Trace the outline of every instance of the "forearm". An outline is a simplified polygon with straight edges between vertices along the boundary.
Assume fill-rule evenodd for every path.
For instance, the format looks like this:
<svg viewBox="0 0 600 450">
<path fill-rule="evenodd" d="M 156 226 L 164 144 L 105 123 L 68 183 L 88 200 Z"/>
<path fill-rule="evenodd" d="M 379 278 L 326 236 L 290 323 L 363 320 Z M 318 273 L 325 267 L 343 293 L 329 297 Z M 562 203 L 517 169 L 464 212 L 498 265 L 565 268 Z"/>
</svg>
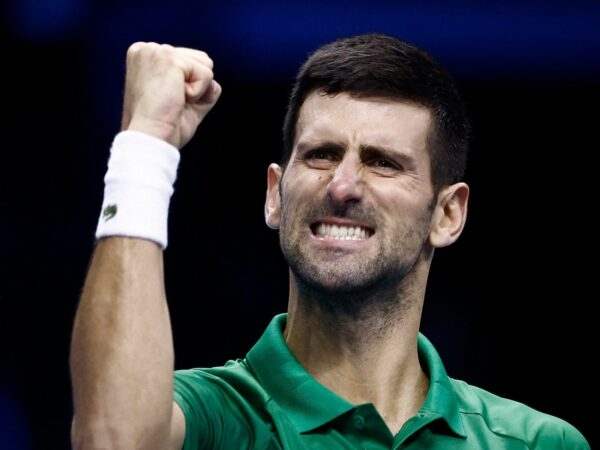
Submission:
<svg viewBox="0 0 600 450">
<path fill-rule="evenodd" d="M 151 449 L 180 448 L 185 435 L 185 420 L 178 408 L 173 408 L 173 378 L 174 360 L 171 327 L 164 286 L 163 251 L 167 244 L 166 215 L 179 160 L 179 151 L 193 136 L 197 127 L 218 100 L 222 87 L 213 79 L 212 60 L 202 51 L 151 42 L 135 42 L 127 50 L 122 130 L 114 139 L 106 173 L 104 199 L 96 233 L 98 240 L 88 271 L 73 327 L 70 364 L 74 405 L 72 444 L 75 449 Z"/>
<path fill-rule="evenodd" d="M 100 448 L 165 448 L 169 433 L 172 404 L 172 386 L 174 361 L 170 319 L 165 296 L 162 251 L 159 246 L 148 240 L 112 237 L 98 241 L 87 275 L 74 324 L 71 348 L 71 371 L 74 401 L 74 416 L 72 433 L 73 447 L 77 449 Z"/>
</svg>

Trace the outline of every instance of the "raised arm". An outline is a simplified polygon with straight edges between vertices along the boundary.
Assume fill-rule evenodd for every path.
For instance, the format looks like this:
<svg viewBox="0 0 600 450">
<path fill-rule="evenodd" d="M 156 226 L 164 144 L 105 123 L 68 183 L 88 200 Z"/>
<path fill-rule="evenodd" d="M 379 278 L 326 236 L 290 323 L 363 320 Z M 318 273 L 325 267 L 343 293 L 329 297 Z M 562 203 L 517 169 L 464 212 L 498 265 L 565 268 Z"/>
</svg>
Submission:
<svg viewBox="0 0 600 450">
<path fill-rule="evenodd" d="M 165 202 L 158 202 L 164 211 L 149 211 L 157 205 L 144 206 L 144 217 L 126 217 L 137 214 L 135 202 L 130 199 L 103 209 L 109 215 L 103 220 L 123 220 L 123 228 L 104 228 L 97 239 L 77 310 L 72 335 L 70 363 L 74 408 L 71 436 L 73 449 L 152 449 L 181 448 L 185 430 L 182 413 L 173 404 L 173 380 L 174 358 L 170 320 L 164 287 L 163 250 L 166 243 L 143 230 L 137 235 L 136 224 L 157 216 L 166 215 Z M 147 145 L 157 154 L 170 151 L 174 154 L 190 140 L 197 127 L 219 98 L 222 88 L 213 78 L 212 61 L 204 52 L 154 43 L 135 43 L 128 49 L 122 124 L 122 131 L 136 131 L 120 141 L 118 168 L 109 168 L 117 182 L 104 194 L 119 197 L 119 190 L 132 185 L 127 180 L 132 179 L 135 186 L 127 195 L 145 195 L 146 183 L 138 180 L 152 180 L 154 175 L 144 178 L 143 170 L 153 170 L 154 162 L 145 160 L 137 166 L 136 159 Z M 156 194 L 149 185 L 148 198 Z"/>
</svg>

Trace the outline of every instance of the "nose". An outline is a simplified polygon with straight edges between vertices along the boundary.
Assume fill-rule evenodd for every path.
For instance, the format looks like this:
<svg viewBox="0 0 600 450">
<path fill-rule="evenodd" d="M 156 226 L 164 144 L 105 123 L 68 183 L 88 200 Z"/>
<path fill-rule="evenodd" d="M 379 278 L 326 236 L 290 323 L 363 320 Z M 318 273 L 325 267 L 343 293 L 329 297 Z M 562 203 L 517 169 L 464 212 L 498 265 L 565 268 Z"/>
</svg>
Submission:
<svg viewBox="0 0 600 450">
<path fill-rule="evenodd" d="M 358 201 L 362 196 L 363 192 L 362 167 L 360 159 L 358 156 L 346 154 L 335 169 L 333 177 L 327 186 L 328 194 L 334 202 L 343 203 Z"/>
</svg>

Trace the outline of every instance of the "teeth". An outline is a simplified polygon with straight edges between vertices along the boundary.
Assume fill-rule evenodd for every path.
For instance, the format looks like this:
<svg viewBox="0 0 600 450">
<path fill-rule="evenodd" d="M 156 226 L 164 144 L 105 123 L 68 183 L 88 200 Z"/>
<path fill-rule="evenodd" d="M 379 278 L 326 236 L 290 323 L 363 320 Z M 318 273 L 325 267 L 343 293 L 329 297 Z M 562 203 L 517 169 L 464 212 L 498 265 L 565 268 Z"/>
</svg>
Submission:
<svg viewBox="0 0 600 450">
<path fill-rule="evenodd" d="M 319 224 L 316 229 L 316 236 L 332 239 L 343 240 L 363 240 L 368 237 L 368 233 L 366 229 L 356 226 L 353 227 L 349 226 L 343 226 L 327 224 Z"/>
</svg>

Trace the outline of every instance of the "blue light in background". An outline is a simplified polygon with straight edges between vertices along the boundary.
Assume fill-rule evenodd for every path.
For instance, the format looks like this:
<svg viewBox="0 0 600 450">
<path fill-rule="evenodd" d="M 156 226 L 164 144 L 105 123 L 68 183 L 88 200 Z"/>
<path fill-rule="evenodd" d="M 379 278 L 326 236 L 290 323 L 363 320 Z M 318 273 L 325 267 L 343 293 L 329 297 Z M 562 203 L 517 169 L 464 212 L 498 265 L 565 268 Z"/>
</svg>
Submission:
<svg viewBox="0 0 600 450">
<path fill-rule="evenodd" d="M 18 36 L 29 41 L 37 41 L 41 43 L 50 43 L 56 41 L 60 41 L 73 36 L 87 23 L 87 16 L 92 3 L 88 0 L 13 0 L 6 3 L 6 17 L 11 30 Z"/>
<path fill-rule="evenodd" d="M 391 33 L 426 48 L 458 75 L 472 76 L 525 75 L 565 76 L 600 75 L 600 2 L 511 2 L 497 3 L 455 2 L 450 6 L 444 2 L 304 2 L 300 3 L 256 2 L 230 2 L 226 4 L 200 4 L 191 0 L 165 1 L 127 1 L 93 5 L 99 13 L 96 18 L 89 16 L 93 3 L 89 0 L 12 0 L 10 9 L 11 25 L 21 35 L 47 42 L 73 32 L 101 33 L 93 41 L 100 45 L 121 42 L 122 47 L 137 39 L 189 42 L 201 48 L 206 43 L 222 68 L 251 77 L 267 78 L 293 75 L 299 63 L 312 50 L 320 44 L 340 36 L 369 31 L 381 31 Z M 88 21 L 93 21 L 90 27 L 83 27 Z"/>
<path fill-rule="evenodd" d="M 96 45 L 107 45 L 107 52 L 120 51 L 136 39 L 164 41 L 176 44 L 181 42 L 209 50 L 219 66 L 231 72 L 253 78 L 290 77 L 308 53 L 320 44 L 340 36 L 370 31 L 381 31 L 393 34 L 427 49 L 459 76 L 504 76 L 514 74 L 518 76 L 575 76 L 600 74 L 600 2 L 483 2 L 458 1 L 449 5 L 443 1 L 407 2 L 342 2 L 338 1 L 306 2 L 236 2 L 205 4 L 189 0 L 151 1 L 92 2 L 88 0 L 13 0 L 10 4 L 11 26 L 21 35 L 44 41 L 56 39 L 75 32 L 84 33 Z"/>
<path fill-rule="evenodd" d="M 222 35 L 223 52 L 220 56 L 229 66 L 262 76 L 287 74 L 293 72 L 311 49 L 336 37 L 362 32 L 379 31 L 390 33 L 427 49 L 451 69 L 455 74 L 468 76 L 507 75 L 513 73 L 521 75 L 579 75 L 589 73 L 600 74 L 600 3 L 583 8 L 576 6 L 541 6 L 535 7 L 513 3 L 501 5 L 485 4 L 450 6 L 445 4 L 419 3 L 376 4 L 370 3 L 330 3 L 315 7 L 310 5 L 266 4 L 241 5 L 233 12 L 219 14 L 225 21 L 213 21 L 212 35 Z"/>
<path fill-rule="evenodd" d="M 9 450 L 28 450 L 32 449 L 32 443 L 29 437 L 30 432 L 27 420 L 21 408 L 21 406 L 17 401 L 4 387 L 9 385 L 3 378 L 0 384 L 0 449 Z"/>
</svg>

